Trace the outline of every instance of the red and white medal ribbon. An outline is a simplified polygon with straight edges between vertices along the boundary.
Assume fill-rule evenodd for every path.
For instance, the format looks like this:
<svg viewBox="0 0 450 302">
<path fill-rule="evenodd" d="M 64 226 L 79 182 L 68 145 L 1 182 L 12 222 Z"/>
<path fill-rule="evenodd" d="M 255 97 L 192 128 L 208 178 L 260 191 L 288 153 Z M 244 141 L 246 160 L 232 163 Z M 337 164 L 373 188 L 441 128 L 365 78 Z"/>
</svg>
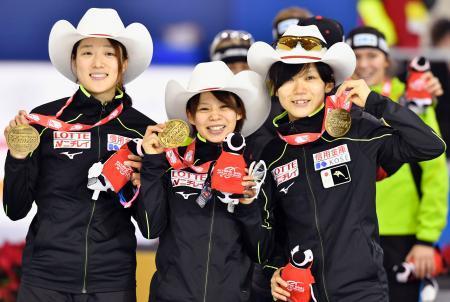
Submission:
<svg viewBox="0 0 450 302">
<path fill-rule="evenodd" d="M 280 138 L 284 141 L 290 145 L 302 145 L 313 142 L 317 140 L 322 136 L 325 131 L 325 122 L 328 114 L 331 110 L 338 109 L 343 109 L 349 112 L 352 106 L 352 103 L 348 97 L 348 93 L 344 92 L 339 98 L 334 95 L 326 97 L 325 106 L 325 111 L 321 131 L 319 132 L 303 133 L 288 135 L 282 135 L 281 133 L 277 132 Z"/>
<path fill-rule="evenodd" d="M 55 116 L 50 116 L 39 114 L 32 113 L 27 115 L 26 118 L 29 120 L 30 124 L 37 124 L 54 130 L 71 132 L 69 131 L 81 131 L 88 130 L 97 126 L 105 124 L 120 115 L 124 107 L 122 103 L 118 106 L 106 117 L 100 120 L 93 125 L 89 125 L 78 123 L 72 124 L 62 121 L 58 119 L 62 114 L 64 110 L 68 107 L 73 100 L 74 96 L 71 96 L 66 103 L 57 113 Z"/>
<path fill-rule="evenodd" d="M 181 157 L 178 152 L 178 148 L 168 148 L 163 151 L 165 151 L 167 160 L 174 169 L 179 170 L 189 168 L 193 169 L 197 173 L 203 173 L 201 174 L 207 173 L 212 162 L 213 161 L 209 161 L 197 166 L 194 165 L 195 151 L 195 145 L 196 139 L 190 144 L 189 144 L 186 150 L 184 157 Z"/>
</svg>

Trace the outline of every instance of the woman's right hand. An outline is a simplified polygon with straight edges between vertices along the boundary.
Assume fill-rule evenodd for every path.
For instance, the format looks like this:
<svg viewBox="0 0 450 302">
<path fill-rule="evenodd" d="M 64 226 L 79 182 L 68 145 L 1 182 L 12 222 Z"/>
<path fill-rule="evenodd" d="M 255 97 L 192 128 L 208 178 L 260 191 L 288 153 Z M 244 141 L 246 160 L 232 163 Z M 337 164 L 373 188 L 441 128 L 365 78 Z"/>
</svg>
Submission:
<svg viewBox="0 0 450 302">
<path fill-rule="evenodd" d="M 288 297 L 290 297 L 290 293 L 283 288 L 288 288 L 288 283 L 284 280 L 281 277 L 281 272 L 282 268 L 278 268 L 274 273 L 271 279 L 271 293 L 273 297 L 274 301 L 280 300 L 283 301 L 288 301 Z"/>
<path fill-rule="evenodd" d="M 5 139 L 8 135 L 8 134 L 13 127 L 20 125 L 28 125 L 29 123 L 27 119 L 26 118 L 27 112 L 24 110 L 20 110 L 13 120 L 11 120 L 4 130 Z M 10 155 L 15 158 L 18 159 L 25 159 L 28 155 L 30 153 L 20 153 L 10 150 Z"/>
<path fill-rule="evenodd" d="M 158 125 L 148 126 L 142 142 L 142 147 L 145 153 L 148 154 L 160 154 L 164 152 L 164 148 L 157 134 L 163 131 L 164 127 L 165 129 L 165 124 L 156 124 Z"/>
</svg>

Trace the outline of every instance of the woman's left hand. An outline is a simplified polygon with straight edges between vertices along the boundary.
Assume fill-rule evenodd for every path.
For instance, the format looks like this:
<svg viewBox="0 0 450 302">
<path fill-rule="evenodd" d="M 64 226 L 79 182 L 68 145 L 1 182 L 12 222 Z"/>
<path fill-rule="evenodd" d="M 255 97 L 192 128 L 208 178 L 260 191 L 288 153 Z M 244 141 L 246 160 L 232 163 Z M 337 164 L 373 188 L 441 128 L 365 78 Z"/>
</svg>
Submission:
<svg viewBox="0 0 450 302">
<path fill-rule="evenodd" d="M 256 183 L 255 183 L 252 175 L 245 175 L 241 184 L 245 187 L 243 194 L 247 196 L 248 197 L 239 199 L 240 203 L 245 204 L 251 204 L 255 198 L 256 194 L 256 190 L 252 187 L 256 186 Z M 246 168 L 245 170 L 247 174 L 248 173 L 248 169 Z"/>
<path fill-rule="evenodd" d="M 440 82 L 438 78 L 434 76 L 431 72 L 427 72 L 422 75 L 421 79 L 424 81 L 425 85 L 424 87 L 427 92 L 431 94 L 432 97 L 437 97 L 442 95 L 443 93 L 443 89 Z"/>
<path fill-rule="evenodd" d="M 342 83 L 342 84 L 338 89 L 335 96 L 340 97 L 344 93 L 348 93 L 348 96 L 353 103 L 360 107 L 364 108 L 366 103 L 367 98 L 371 91 L 367 84 L 364 80 L 360 79 L 361 80 L 348 80 Z"/>
</svg>

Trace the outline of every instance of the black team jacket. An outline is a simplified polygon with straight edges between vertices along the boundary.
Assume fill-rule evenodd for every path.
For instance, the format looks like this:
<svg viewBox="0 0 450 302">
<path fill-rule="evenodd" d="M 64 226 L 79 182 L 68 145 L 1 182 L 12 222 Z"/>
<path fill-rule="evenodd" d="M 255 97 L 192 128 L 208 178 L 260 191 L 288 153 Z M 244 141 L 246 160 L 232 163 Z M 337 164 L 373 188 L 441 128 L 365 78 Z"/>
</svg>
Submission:
<svg viewBox="0 0 450 302">
<path fill-rule="evenodd" d="M 23 258 L 23 271 L 22 282 L 27 285 L 71 293 L 87 293 L 135 290 L 136 247 L 135 228 L 130 217 L 135 216 L 143 230 L 147 229 L 146 217 L 138 217 L 135 205 L 127 209 L 123 208 L 116 193 L 110 191 L 101 193 L 96 201 L 92 199 L 93 191 L 87 188 L 88 171 L 91 166 L 118 148 L 128 139 L 142 138 L 147 126 L 155 122 L 131 107 L 131 98 L 125 93 L 116 95 L 115 99 L 105 105 L 88 94 L 85 90 L 79 89 L 76 93 L 73 101 L 60 116 L 60 120 L 72 123 L 81 123 L 91 125 L 105 117 L 122 102 L 125 108 L 118 117 L 105 124 L 85 131 L 63 132 L 35 125 L 40 135 L 40 146 L 24 160 L 15 159 L 8 154 L 6 160 L 3 199 L 3 207 L 8 217 L 13 220 L 18 220 L 26 216 L 34 201 L 37 206 L 37 212 L 29 228 Z M 32 112 L 47 115 L 55 115 L 66 103 L 67 97 L 35 108 Z"/>
<path fill-rule="evenodd" d="M 445 151 L 445 144 L 439 136 L 411 111 L 372 91 L 368 97 L 364 110 L 352 110 L 352 125 L 348 133 L 342 137 L 334 138 L 326 133 L 317 141 L 299 146 L 289 145 L 279 138 L 272 140 L 264 150 L 262 156 L 268 166 L 268 175 L 258 200 L 268 215 L 263 219 L 271 226 L 270 232 L 259 233 L 277 239 L 271 245 L 272 254 L 265 266 L 271 275 L 274 269 L 285 265 L 291 249 L 299 244 L 302 249 L 312 249 L 314 257 L 312 271 L 316 281 L 315 296 L 320 302 L 344 301 L 348 302 L 357 301 L 388 301 L 386 276 L 383 267 L 383 252 L 379 244 L 378 226 L 375 207 L 375 187 L 377 167 L 382 163 L 401 163 L 428 160 L 438 156 Z M 278 131 L 283 135 L 312 132 L 320 132 L 324 114 L 323 110 L 311 117 L 289 122 L 286 116 L 279 120 Z M 383 117 L 385 124 L 379 122 Z M 265 239 L 260 242 L 271 242 Z"/>
<path fill-rule="evenodd" d="M 145 155 L 141 175 L 142 187 L 141 206 L 145 204 L 144 213 L 148 215 L 149 227 L 148 237 L 153 238 L 159 237 L 159 245 L 156 257 L 157 270 L 152 279 L 150 293 L 150 301 L 188 302 L 209 301 L 219 302 L 240 301 L 249 301 L 253 261 L 258 261 L 258 248 L 257 235 L 262 227 L 260 209 L 256 201 L 248 205 L 240 204 L 236 205 L 232 214 L 227 211 L 227 206 L 214 195 L 202 209 L 196 202 L 208 175 L 196 173 L 191 169 L 175 170 L 170 167 L 164 153 L 156 155 Z M 219 157 L 221 150 L 220 144 L 215 144 L 196 138 L 195 161 L 196 165 L 215 160 Z M 186 148 L 180 148 L 180 155 L 184 154 Z"/>
</svg>

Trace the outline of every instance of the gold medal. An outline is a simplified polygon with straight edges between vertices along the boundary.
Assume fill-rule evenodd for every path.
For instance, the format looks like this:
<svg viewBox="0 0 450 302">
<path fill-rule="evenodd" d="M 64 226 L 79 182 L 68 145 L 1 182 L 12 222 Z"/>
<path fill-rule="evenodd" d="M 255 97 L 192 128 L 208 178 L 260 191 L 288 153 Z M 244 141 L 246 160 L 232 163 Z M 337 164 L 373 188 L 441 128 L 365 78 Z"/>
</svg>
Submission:
<svg viewBox="0 0 450 302">
<path fill-rule="evenodd" d="M 158 136 L 161 142 L 165 148 L 173 148 L 181 146 L 185 141 L 189 135 L 190 129 L 188 125 L 185 121 L 178 119 L 174 119 L 166 122 L 166 126 L 163 132 L 159 133 Z"/>
<path fill-rule="evenodd" d="M 351 116 L 349 112 L 343 109 L 333 109 L 328 112 L 325 123 L 325 128 L 328 134 L 334 137 L 341 137 L 345 135 L 349 130 L 351 126 Z"/>
<path fill-rule="evenodd" d="M 8 147 L 12 152 L 24 154 L 33 152 L 38 146 L 40 142 L 40 136 L 37 130 L 33 126 L 22 124 L 24 125 L 18 125 L 11 128 L 7 135 L 6 139 Z"/>
</svg>

